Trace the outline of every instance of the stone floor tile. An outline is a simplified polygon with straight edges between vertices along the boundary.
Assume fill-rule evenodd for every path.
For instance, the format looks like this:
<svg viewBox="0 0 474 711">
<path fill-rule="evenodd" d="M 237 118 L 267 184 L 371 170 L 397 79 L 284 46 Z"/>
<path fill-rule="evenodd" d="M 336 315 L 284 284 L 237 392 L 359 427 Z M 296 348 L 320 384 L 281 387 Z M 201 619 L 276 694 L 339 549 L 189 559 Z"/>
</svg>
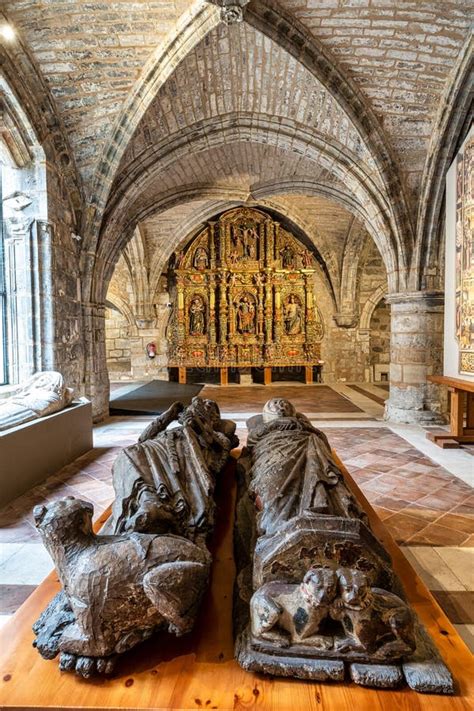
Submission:
<svg viewBox="0 0 474 711">
<path fill-rule="evenodd" d="M 448 565 L 446 561 L 439 555 L 438 548 L 427 546 L 413 546 L 409 544 L 403 547 L 403 553 L 407 558 L 430 590 L 466 591 L 467 588 L 462 579 L 460 579 Z"/>
<path fill-rule="evenodd" d="M 460 548 L 447 546 L 445 547 L 440 547 L 436 549 L 438 555 L 442 558 L 457 577 L 462 580 L 467 590 L 474 591 L 474 548 Z"/>
<path fill-rule="evenodd" d="M 50 557 L 41 542 L 36 543 L 26 543 L 0 567 L 0 582 L 4 585 L 37 585 L 50 573 L 54 566 Z"/>
<path fill-rule="evenodd" d="M 448 527 L 461 532 L 464 532 L 470 535 L 474 535 L 474 520 L 464 516 L 460 516 L 455 514 L 452 512 L 444 515 L 437 520 L 437 524 Z"/>
</svg>

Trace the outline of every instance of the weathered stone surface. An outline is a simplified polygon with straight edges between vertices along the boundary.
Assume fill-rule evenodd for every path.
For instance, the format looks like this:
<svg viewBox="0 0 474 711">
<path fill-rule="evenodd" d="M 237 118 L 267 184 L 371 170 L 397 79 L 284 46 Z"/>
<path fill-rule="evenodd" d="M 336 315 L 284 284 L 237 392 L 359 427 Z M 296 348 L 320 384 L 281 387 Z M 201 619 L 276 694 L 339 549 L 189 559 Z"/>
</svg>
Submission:
<svg viewBox="0 0 474 711">
<path fill-rule="evenodd" d="M 408 686 L 416 691 L 423 693 L 452 694 L 455 692 L 455 685 L 451 674 L 438 653 L 435 646 L 424 628 L 418 623 L 416 627 L 417 645 L 415 653 L 409 658 L 405 660 L 402 666 L 404 675 Z"/>
<path fill-rule="evenodd" d="M 0 431 L 5 430 L 60 411 L 72 402 L 74 394 L 73 390 L 67 387 L 61 374 L 56 372 L 45 371 L 35 374 L 30 378 L 8 398 L 0 400 Z"/>
<path fill-rule="evenodd" d="M 311 425 L 305 416 L 296 412 L 289 401 L 274 398 L 266 403 L 262 415 L 249 421 L 249 437 L 240 463 L 235 536 L 237 571 L 234 605 L 237 659 L 244 668 L 269 673 L 323 680 L 344 673 L 344 663 L 349 665 L 351 677 L 359 684 L 390 689 L 403 681 L 401 664 L 408 663 L 408 673 L 415 677 L 409 685 L 441 689 L 441 682 L 436 686 L 438 667 L 442 662 L 426 652 L 415 632 L 415 615 L 406 602 L 400 582 L 390 569 L 390 559 L 380 543 L 374 539 L 362 510 L 346 489 L 342 475 L 333 459 L 325 436 Z M 421 676 L 424 670 L 423 683 L 418 683 L 417 672 Z M 423 670 L 409 665 L 421 663 Z M 334 660 L 343 666 L 330 666 Z"/>
<path fill-rule="evenodd" d="M 28 247 L 30 229 L 42 236 L 33 272 L 37 277 L 34 328 L 24 319 L 19 333 L 28 375 L 39 367 L 59 369 L 80 394 L 91 396 L 97 419 L 107 414 L 108 390 L 104 319 L 107 290 L 114 268 L 138 228 L 149 252 L 131 282 L 141 288 L 130 300 L 137 341 L 122 348 L 107 347 L 121 375 L 130 350 L 130 373 L 139 378 L 164 377 L 166 362 L 165 328 L 168 314 L 159 280 L 171 252 L 201 223 L 227 208 L 250 201 L 293 221 L 317 247 L 322 258 L 315 293 L 323 308 L 327 336 L 322 350 L 327 381 L 370 379 L 372 366 L 387 364 L 386 339 L 379 334 L 370 342 L 370 315 L 384 294 L 441 288 L 444 267 L 441 235 L 444 176 L 468 117 L 472 49 L 468 42 L 470 17 L 466 3 L 456 0 L 441 8 L 429 3 L 370 3 L 298 0 L 200 3 L 153 3 L 146 0 L 83 4 L 76 0 L 8 0 L 2 9 L 18 34 L 14 42 L 2 44 L 4 140 L 10 147 L 21 189 L 36 194 L 23 244 Z M 441 409 L 433 387 L 422 388 L 424 372 L 410 367 L 426 365 L 427 373 L 439 369 L 439 319 L 425 310 L 426 334 L 434 333 L 425 350 L 415 315 L 396 319 L 392 349 L 394 391 L 387 412 L 395 421 L 415 421 Z M 156 340 L 160 352 L 152 365 L 143 359 L 143 345 Z M 32 289 L 23 289 L 23 264 L 18 271 L 21 314 L 25 294 L 32 308 Z M 418 390 L 418 405 L 405 402 L 400 390 Z M 377 265 L 367 253 L 371 238 L 378 247 Z M 415 350 L 409 361 L 403 354 L 411 334 Z M 13 98 L 22 106 L 12 123 L 10 109 Z"/>
<path fill-rule="evenodd" d="M 36 525 L 55 564 L 63 589 L 48 606 L 33 627 L 36 637 L 34 644 L 43 657 L 51 659 L 60 654 L 59 667 L 87 678 L 97 673 L 112 673 L 117 657 L 162 628 L 181 636 L 192 629 L 207 582 L 211 560 L 205 541 L 214 523 L 214 480 L 227 460 L 230 449 L 238 443 L 235 433 L 235 424 L 221 419 L 217 405 L 212 401 L 195 398 L 187 409 L 177 402 L 147 427 L 136 444 L 121 451 L 114 465 L 113 482 L 116 496 L 111 517 L 98 536 L 92 530 L 92 504 L 69 497 L 49 505 L 39 505 L 34 511 Z M 178 418 L 181 426 L 166 430 Z"/>
<path fill-rule="evenodd" d="M 399 666 L 391 665 L 372 665 L 368 664 L 352 663 L 349 667 L 351 678 L 355 683 L 364 686 L 386 688 L 395 688 L 401 684 L 403 680 L 403 675 Z"/>
</svg>

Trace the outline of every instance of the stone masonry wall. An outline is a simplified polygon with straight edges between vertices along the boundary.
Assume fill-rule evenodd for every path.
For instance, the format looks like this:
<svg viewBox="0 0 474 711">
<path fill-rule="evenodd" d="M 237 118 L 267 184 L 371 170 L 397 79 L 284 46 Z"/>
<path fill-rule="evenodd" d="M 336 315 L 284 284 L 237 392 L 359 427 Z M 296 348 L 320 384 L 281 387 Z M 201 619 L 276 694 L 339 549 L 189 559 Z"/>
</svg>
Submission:
<svg viewBox="0 0 474 711">
<path fill-rule="evenodd" d="M 370 366 L 381 364 L 388 365 L 390 361 L 390 309 L 383 299 L 379 303 L 373 313 L 370 324 Z"/>
<path fill-rule="evenodd" d="M 105 314 L 106 351 L 107 357 L 107 366 L 111 380 L 131 379 L 132 375 L 131 370 L 130 327 L 126 318 L 115 308 L 107 308 Z"/>
</svg>

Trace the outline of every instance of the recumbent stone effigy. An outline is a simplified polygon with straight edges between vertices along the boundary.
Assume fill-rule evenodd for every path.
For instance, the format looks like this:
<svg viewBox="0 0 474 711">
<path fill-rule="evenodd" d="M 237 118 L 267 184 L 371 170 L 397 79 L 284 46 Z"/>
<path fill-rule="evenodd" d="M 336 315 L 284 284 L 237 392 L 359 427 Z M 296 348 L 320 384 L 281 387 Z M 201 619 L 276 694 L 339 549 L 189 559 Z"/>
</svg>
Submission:
<svg viewBox="0 0 474 711">
<path fill-rule="evenodd" d="M 203 593 L 206 589 L 211 560 L 206 541 L 213 528 L 215 506 L 213 496 L 216 478 L 227 460 L 230 450 L 238 444 L 234 423 L 221 419 L 217 405 L 213 401 L 194 398 L 189 408 L 176 403 L 147 427 L 136 444 L 125 448 L 119 454 L 113 468 L 113 482 L 116 495 L 111 518 L 97 536 L 92 529 L 92 507 L 89 503 L 71 498 L 36 507 L 34 513 L 37 527 L 55 564 L 63 589 L 51 602 L 34 625 L 35 645 L 43 658 L 52 659 L 59 654 L 61 669 L 74 671 L 85 677 L 113 671 L 118 656 L 163 628 L 179 636 L 192 630 Z"/>
<path fill-rule="evenodd" d="M 235 602 L 236 656 L 241 666 L 248 670 L 321 681 L 344 679 L 347 670 L 355 683 L 377 687 L 395 687 L 405 680 L 410 687 L 420 692 L 453 693 L 453 679 L 406 601 L 401 583 L 393 572 L 388 554 L 372 532 L 366 515 L 348 488 L 331 452 L 327 438 L 285 399 L 271 399 L 264 407 L 263 416 L 254 417 L 248 422 L 249 438 L 240 460 L 235 535 L 237 571 Z"/>
</svg>

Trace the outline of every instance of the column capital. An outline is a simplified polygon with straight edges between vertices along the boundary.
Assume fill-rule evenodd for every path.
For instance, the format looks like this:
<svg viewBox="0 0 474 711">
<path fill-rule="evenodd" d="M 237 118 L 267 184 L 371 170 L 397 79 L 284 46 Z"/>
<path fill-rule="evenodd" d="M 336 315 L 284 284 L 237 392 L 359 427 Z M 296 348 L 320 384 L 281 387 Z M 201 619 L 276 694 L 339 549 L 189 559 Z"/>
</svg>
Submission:
<svg viewBox="0 0 474 711">
<path fill-rule="evenodd" d="M 437 307 L 443 307 L 445 298 L 444 296 L 444 292 L 440 290 L 431 290 L 429 291 L 418 291 L 408 292 L 390 293 L 385 296 L 386 303 L 390 305 L 412 305 L 419 309 Z"/>
</svg>

